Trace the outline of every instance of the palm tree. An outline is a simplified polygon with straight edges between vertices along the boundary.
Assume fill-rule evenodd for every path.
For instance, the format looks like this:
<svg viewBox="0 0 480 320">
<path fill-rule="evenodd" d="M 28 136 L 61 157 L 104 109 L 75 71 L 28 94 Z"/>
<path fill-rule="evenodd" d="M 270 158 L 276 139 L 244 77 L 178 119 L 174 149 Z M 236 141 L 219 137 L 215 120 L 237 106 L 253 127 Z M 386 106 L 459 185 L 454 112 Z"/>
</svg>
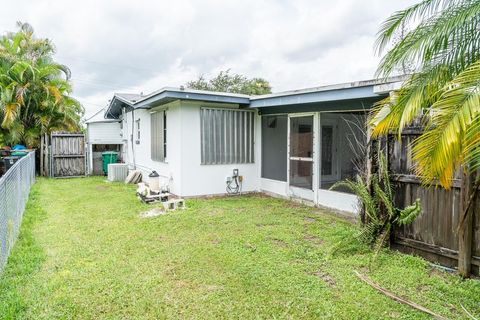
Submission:
<svg viewBox="0 0 480 320">
<path fill-rule="evenodd" d="M 436 179 L 446 188 L 451 187 L 455 170 L 461 163 L 469 170 L 476 170 L 480 165 L 480 161 L 476 160 L 480 153 L 480 0 L 424 0 L 419 3 L 401 11 L 396 12 L 382 24 L 376 43 L 379 54 L 383 53 L 390 46 L 396 33 L 405 26 L 410 26 L 409 31 L 383 57 L 377 72 L 380 78 L 387 77 L 405 63 L 413 63 L 415 70 L 408 78 L 401 89 L 375 106 L 370 122 L 374 137 L 393 132 L 400 133 L 416 119 L 420 119 L 425 131 L 413 144 L 413 157 L 416 162 L 416 172 L 428 185 Z"/>
<path fill-rule="evenodd" d="M 15 33 L 9 33 L 0 39 L 0 133 L 5 143 L 13 144 L 22 142 L 32 146 L 38 146 L 39 139 L 42 134 L 57 130 L 76 131 L 80 130 L 80 120 L 83 113 L 83 106 L 69 95 L 73 89 L 69 81 L 70 73 L 68 68 L 53 61 L 52 56 L 54 52 L 54 47 L 48 39 L 38 39 L 33 36 L 33 30 L 30 25 L 19 23 L 19 31 Z"/>
</svg>

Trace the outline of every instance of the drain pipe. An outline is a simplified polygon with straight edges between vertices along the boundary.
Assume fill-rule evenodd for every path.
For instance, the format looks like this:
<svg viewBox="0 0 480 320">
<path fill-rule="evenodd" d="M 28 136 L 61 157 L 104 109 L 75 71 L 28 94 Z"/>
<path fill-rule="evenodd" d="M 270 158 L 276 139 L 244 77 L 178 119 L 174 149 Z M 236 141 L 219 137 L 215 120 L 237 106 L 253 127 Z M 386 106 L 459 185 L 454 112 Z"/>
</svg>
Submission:
<svg viewBox="0 0 480 320">
<path fill-rule="evenodd" d="M 135 155 L 134 135 L 135 129 L 134 109 L 132 106 L 132 131 L 130 137 L 132 148 L 132 153 L 133 169 L 136 170 Z"/>
</svg>

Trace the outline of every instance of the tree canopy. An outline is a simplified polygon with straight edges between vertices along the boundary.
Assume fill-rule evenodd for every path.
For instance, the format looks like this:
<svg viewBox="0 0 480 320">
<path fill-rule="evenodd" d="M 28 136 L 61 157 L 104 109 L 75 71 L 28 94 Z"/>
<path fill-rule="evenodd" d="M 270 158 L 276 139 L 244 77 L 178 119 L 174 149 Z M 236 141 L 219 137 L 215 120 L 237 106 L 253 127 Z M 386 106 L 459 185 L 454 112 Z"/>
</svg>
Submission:
<svg viewBox="0 0 480 320">
<path fill-rule="evenodd" d="M 23 143 L 29 146 L 37 147 L 42 134 L 54 131 L 77 131 L 81 129 L 80 121 L 84 111 L 83 107 L 78 101 L 71 97 L 72 87 L 70 80 L 70 70 L 65 66 L 54 61 L 53 56 L 55 49 L 53 44 L 49 39 L 35 38 L 33 29 L 28 23 L 19 23 L 17 32 L 10 32 L 0 37 L 0 144 L 10 144 Z"/>
<path fill-rule="evenodd" d="M 400 133 L 414 121 L 420 119 L 425 132 L 414 142 L 412 149 L 417 172 L 427 184 L 438 178 L 443 186 L 450 188 L 455 170 L 461 163 L 470 170 L 480 167 L 480 86 L 480 0 L 424 0 L 419 3 L 395 13 L 383 23 L 379 32 L 376 45 L 379 53 L 387 52 L 382 58 L 378 71 L 378 76 L 385 79 L 403 65 L 410 63 L 415 67 L 413 72 L 398 91 L 379 103 L 374 110 L 370 123 L 373 128 L 373 136 L 378 136 L 393 132 Z M 392 44 L 395 34 L 406 25 L 408 29 L 401 40 Z"/>
<path fill-rule="evenodd" d="M 208 80 L 202 75 L 195 80 L 187 82 L 186 87 L 193 89 L 211 91 L 235 93 L 250 95 L 259 95 L 271 93 L 271 86 L 267 80 L 260 78 L 252 78 L 250 79 L 242 75 L 231 73 L 229 69 L 224 71 L 220 71 L 218 75 Z"/>
</svg>

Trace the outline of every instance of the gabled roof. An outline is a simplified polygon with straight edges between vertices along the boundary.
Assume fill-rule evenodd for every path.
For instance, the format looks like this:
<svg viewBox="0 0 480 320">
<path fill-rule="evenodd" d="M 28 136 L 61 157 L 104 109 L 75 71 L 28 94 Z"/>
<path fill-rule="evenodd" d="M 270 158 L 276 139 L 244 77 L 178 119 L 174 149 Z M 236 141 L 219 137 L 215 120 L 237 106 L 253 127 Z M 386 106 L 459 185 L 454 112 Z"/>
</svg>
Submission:
<svg viewBox="0 0 480 320">
<path fill-rule="evenodd" d="M 133 104 L 144 97 L 144 95 L 140 94 L 121 93 L 116 93 L 115 96 L 120 99 L 124 100 L 125 102 Z"/>
<path fill-rule="evenodd" d="M 115 93 L 106 110 L 104 116 L 105 119 L 118 119 L 122 111 L 122 108 L 132 108 L 136 101 L 140 100 L 144 96 L 140 94 L 120 93 Z"/>
</svg>

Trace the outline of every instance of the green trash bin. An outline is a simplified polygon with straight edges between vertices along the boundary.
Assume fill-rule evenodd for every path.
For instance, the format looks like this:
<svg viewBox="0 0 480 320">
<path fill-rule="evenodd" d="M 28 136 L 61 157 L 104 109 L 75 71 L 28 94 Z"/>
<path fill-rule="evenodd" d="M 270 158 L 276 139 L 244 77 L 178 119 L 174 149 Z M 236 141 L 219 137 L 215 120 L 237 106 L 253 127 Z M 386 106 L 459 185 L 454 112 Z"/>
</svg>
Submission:
<svg viewBox="0 0 480 320">
<path fill-rule="evenodd" d="M 104 174 L 107 175 L 108 173 L 108 165 L 113 163 L 117 163 L 118 159 L 118 152 L 111 151 L 107 151 L 102 153 L 103 169 Z"/>
</svg>

